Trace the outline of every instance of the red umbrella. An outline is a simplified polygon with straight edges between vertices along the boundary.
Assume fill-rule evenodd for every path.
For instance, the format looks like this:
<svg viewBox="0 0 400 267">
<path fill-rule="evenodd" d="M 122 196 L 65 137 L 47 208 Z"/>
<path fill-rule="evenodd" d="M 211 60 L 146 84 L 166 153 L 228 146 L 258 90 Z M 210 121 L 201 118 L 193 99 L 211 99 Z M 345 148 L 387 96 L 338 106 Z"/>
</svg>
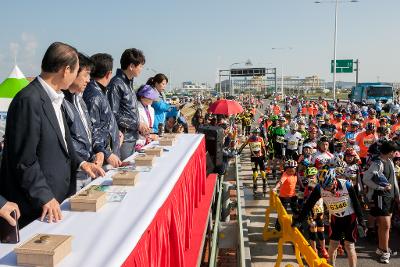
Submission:
<svg viewBox="0 0 400 267">
<path fill-rule="evenodd" d="M 208 111 L 214 114 L 229 115 L 237 114 L 243 112 L 243 109 L 241 105 L 237 102 L 233 100 L 221 99 L 222 100 L 218 100 L 210 105 Z"/>
</svg>

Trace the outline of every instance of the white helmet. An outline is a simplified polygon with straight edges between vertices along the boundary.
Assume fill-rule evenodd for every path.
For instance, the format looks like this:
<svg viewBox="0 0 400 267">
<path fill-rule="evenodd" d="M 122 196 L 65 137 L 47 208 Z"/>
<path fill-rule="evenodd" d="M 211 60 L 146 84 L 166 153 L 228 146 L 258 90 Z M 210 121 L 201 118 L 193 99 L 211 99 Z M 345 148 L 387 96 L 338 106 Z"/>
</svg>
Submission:
<svg viewBox="0 0 400 267">
<path fill-rule="evenodd" d="M 289 126 L 290 130 L 295 131 L 299 130 L 298 129 L 298 125 L 297 122 L 293 121 L 292 121 Z"/>
</svg>

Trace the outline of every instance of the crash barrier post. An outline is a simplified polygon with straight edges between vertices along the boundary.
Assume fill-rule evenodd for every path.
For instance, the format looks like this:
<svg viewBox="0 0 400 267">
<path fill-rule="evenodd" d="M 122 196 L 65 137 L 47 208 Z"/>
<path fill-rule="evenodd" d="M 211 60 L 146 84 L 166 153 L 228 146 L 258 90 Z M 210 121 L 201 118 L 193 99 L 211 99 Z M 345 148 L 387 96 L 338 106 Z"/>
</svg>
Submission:
<svg viewBox="0 0 400 267">
<path fill-rule="evenodd" d="M 288 242 L 292 243 L 294 247 L 296 259 L 299 266 L 304 266 L 303 259 L 306 261 L 308 266 L 313 267 L 327 267 L 332 266 L 327 263 L 326 259 L 321 259 L 301 233 L 297 227 L 292 227 L 292 216 L 287 213 L 280 200 L 277 194 L 270 188 L 269 196 L 270 204 L 265 213 L 266 217 L 263 233 L 263 239 L 266 241 L 272 238 L 279 238 L 278 245 L 278 257 L 275 266 L 279 267 L 282 261 L 283 253 L 283 245 Z M 273 229 L 269 229 L 270 221 L 270 214 L 275 211 L 276 211 L 279 223 L 281 227 L 279 231 Z"/>
</svg>

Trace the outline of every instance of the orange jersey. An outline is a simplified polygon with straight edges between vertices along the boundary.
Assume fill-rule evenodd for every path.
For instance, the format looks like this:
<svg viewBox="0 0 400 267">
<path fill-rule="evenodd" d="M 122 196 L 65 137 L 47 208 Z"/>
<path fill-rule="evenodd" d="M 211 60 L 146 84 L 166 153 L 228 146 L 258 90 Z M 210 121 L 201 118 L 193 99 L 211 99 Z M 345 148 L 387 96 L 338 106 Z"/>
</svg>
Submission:
<svg viewBox="0 0 400 267">
<path fill-rule="evenodd" d="M 280 107 L 278 105 L 274 105 L 276 106 L 273 106 L 273 112 L 275 115 L 279 115 L 281 111 Z"/>
<path fill-rule="evenodd" d="M 296 195 L 296 191 L 297 177 L 296 175 L 288 175 L 285 171 L 282 175 L 280 180 L 281 184 L 279 195 L 281 197 L 292 197 Z"/>
<path fill-rule="evenodd" d="M 377 142 L 378 138 L 376 134 L 366 134 L 366 131 L 363 131 L 356 136 L 356 142 L 358 145 L 360 149 L 359 156 L 362 158 L 366 158 L 368 153 L 368 149 L 370 145 L 372 145 L 376 140 Z"/>
<path fill-rule="evenodd" d="M 306 115 L 307 111 L 307 108 L 306 107 L 302 107 L 301 112 L 303 115 Z"/>
<path fill-rule="evenodd" d="M 391 127 L 391 133 L 395 133 L 400 127 L 400 122 L 396 124 Z"/>
<path fill-rule="evenodd" d="M 264 139 L 258 136 L 251 136 L 248 140 L 247 142 L 249 145 L 252 157 L 261 157 L 263 154 L 263 152 L 265 145 L 263 140 Z"/>
<path fill-rule="evenodd" d="M 334 139 L 338 140 L 342 140 L 345 136 L 345 133 L 342 133 L 344 132 L 340 129 L 339 128 L 334 136 Z"/>
</svg>

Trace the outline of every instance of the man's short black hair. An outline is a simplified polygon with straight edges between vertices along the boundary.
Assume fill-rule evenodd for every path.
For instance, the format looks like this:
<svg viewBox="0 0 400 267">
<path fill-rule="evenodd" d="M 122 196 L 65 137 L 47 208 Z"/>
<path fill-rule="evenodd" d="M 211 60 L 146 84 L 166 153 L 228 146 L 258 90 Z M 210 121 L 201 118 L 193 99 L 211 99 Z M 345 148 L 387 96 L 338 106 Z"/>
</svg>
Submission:
<svg viewBox="0 0 400 267">
<path fill-rule="evenodd" d="M 393 141 L 383 141 L 379 149 L 380 153 L 384 155 L 386 155 L 399 149 L 395 142 Z"/>
<path fill-rule="evenodd" d="M 111 55 L 104 53 L 98 53 L 93 55 L 89 58 L 93 61 L 94 66 L 91 72 L 91 77 L 95 79 L 99 79 L 104 78 L 109 71 L 112 71 L 113 67 L 113 59 Z"/>
<path fill-rule="evenodd" d="M 142 51 L 135 48 L 128 48 L 130 49 L 126 49 L 123 53 L 120 60 L 121 68 L 122 70 L 126 70 L 129 66 L 131 64 L 135 65 L 133 66 L 137 66 L 140 64 L 145 64 L 145 56 L 144 56 Z"/>
<path fill-rule="evenodd" d="M 69 66 L 71 69 L 71 71 L 75 70 L 78 60 L 78 54 L 77 49 L 67 44 L 60 42 L 54 42 L 48 47 L 42 60 L 41 68 L 43 72 L 54 73 L 58 72 L 61 68 Z"/>
<path fill-rule="evenodd" d="M 79 63 L 79 68 L 78 73 L 85 69 L 87 69 L 91 72 L 92 68 L 93 70 L 94 65 L 93 61 L 86 55 L 82 53 L 78 53 Z"/>
</svg>

